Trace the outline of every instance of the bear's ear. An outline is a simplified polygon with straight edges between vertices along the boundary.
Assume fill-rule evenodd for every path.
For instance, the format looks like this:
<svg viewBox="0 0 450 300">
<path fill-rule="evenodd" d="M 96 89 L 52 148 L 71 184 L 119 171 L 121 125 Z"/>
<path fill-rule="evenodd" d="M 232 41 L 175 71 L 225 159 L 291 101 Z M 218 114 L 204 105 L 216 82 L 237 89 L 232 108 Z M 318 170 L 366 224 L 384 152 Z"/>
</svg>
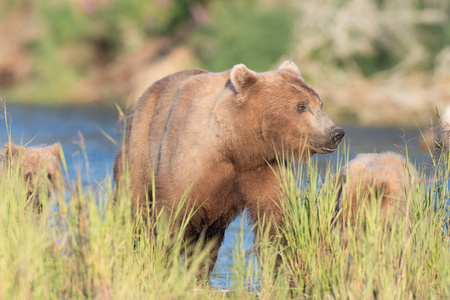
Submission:
<svg viewBox="0 0 450 300">
<path fill-rule="evenodd" d="M 8 143 L 4 146 L 5 152 L 6 158 L 13 157 L 20 151 L 20 147 L 12 143 Z"/>
<path fill-rule="evenodd" d="M 53 155 L 59 159 L 60 159 L 60 145 L 59 143 L 55 143 L 51 145 L 46 147 L 45 149 L 48 150 L 49 153 Z"/>
<path fill-rule="evenodd" d="M 248 69 L 244 64 L 238 64 L 233 67 L 230 73 L 230 78 L 231 82 L 238 93 L 244 95 L 247 89 L 255 83 L 258 79 L 258 75 L 257 73 L 253 71 Z"/>
<path fill-rule="evenodd" d="M 299 77 L 304 81 L 303 76 L 302 78 L 301 72 L 298 66 L 292 61 L 286 60 L 279 66 L 278 70 L 281 71 L 289 72 Z"/>
</svg>

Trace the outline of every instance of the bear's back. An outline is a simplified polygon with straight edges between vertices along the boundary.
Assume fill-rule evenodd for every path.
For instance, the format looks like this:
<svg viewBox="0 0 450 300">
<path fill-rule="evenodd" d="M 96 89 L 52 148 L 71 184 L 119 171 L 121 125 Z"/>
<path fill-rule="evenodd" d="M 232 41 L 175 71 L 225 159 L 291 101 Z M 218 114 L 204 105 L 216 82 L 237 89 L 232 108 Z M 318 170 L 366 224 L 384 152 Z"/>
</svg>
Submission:
<svg viewBox="0 0 450 300">
<path fill-rule="evenodd" d="M 207 159 L 195 148 L 201 143 L 206 143 L 206 133 L 209 129 L 205 111 L 210 111 L 215 105 L 216 95 L 221 93 L 224 89 L 227 76 L 225 73 L 210 73 L 206 71 L 197 69 L 191 69 L 172 74 L 156 82 L 142 95 L 133 112 L 131 129 L 129 135 L 127 155 L 129 167 L 132 171 L 132 177 L 131 189 L 140 190 L 141 182 L 151 182 L 152 174 L 156 176 L 161 186 L 173 186 L 169 183 L 165 183 L 173 172 L 174 168 L 184 168 L 184 164 L 193 162 L 189 157 L 194 155 L 197 162 L 196 166 L 202 165 L 199 159 Z M 180 184 L 180 191 L 172 189 L 174 194 L 179 194 L 185 191 L 186 185 Z M 196 137 L 192 137 L 189 133 L 195 132 L 199 133 Z M 144 193 L 139 198 L 145 198 Z"/>
<path fill-rule="evenodd" d="M 169 118 L 170 112 L 176 98 L 180 85 L 187 79 L 197 75 L 207 73 L 207 71 L 196 69 L 191 69 L 178 72 L 165 77 L 157 81 L 147 89 L 141 97 L 135 107 L 132 118 L 132 129 L 129 138 L 129 142 L 132 147 L 129 147 L 129 156 L 131 164 L 144 164 L 148 166 L 148 153 L 153 147 L 159 145 L 162 139 L 165 125 L 159 126 L 154 124 L 162 123 Z"/>
</svg>

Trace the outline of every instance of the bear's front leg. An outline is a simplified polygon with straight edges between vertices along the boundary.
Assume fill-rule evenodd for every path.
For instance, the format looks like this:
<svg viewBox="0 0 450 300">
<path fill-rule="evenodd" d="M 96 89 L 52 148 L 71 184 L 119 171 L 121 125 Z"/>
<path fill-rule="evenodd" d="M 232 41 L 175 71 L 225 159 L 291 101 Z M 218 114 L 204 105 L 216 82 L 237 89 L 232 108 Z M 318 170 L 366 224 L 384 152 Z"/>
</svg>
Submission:
<svg viewBox="0 0 450 300">
<path fill-rule="evenodd" d="M 272 163 L 246 173 L 241 176 L 240 182 L 241 192 L 245 200 L 251 222 L 256 225 L 256 231 L 254 232 L 256 249 L 259 251 L 260 245 L 260 238 L 268 229 L 269 239 L 273 241 L 278 232 L 282 222 L 281 192 L 279 176 L 279 167 L 276 161 Z M 274 269 L 275 275 L 282 262 L 281 256 L 277 254 Z"/>
<path fill-rule="evenodd" d="M 279 172 L 279 167 L 276 161 L 260 167 L 256 169 L 243 173 L 239 178 L 240 191 L 242 194 L 252 223 L 256 224 L 257 232 L 254 233 L 256 238 L 268 228 L 266 226 L 270 224 L 269 237 L 272 238 L 277 234 L 277 227 L 282 223 L 282 212 L 280 202 L 281 193 L 280 190 L 280 184 L 278 176 Z"/>
<path fill-rule="evenodd" d="M 202 243 L 201 248 L 202 252 L 207 246 L 211 245 L 211 246 L 207 260 L 202 263 L 199 268 L 199 271 L 197 276 L 199 280 L 209 279 L 210 275 L 213 270 L 218 257 L 219 250 L 225 236 L 226 227 L 220 228 L 206 228 L 202 234 L 202 231 L 189 224 L 185 233 L 187 239 L 190 238 L 192 239 L 190 245 L 193 246 L 200 242 Z M 191 249 L 188 255 L 191 256 L 193 253 Z"/>
</svg>

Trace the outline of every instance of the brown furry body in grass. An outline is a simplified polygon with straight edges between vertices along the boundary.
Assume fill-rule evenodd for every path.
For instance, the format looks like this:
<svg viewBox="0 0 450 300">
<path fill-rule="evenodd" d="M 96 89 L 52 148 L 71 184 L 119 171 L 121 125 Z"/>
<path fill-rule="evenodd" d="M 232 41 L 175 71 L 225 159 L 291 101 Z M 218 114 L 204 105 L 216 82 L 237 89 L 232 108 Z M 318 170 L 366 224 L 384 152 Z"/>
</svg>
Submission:
<svg viewBox="0 0 450 300">
<path fill-rule="evenodd" d="M 47 189 L 49 194 L 60 187 L 63 179 L 62 175 L 60 153 L 60 146 L 58 142 L 50 146 L 41 148 L 35 147 L 21 147 L 11 143 L 10 144 L 6 144 L 2 156 L 3 161 L 18 166 L 22 170 L 21 174 L 23 174 L 27 187 L 27 197 L 34 207 L 40 209 L 39 194 L 42 189 Z M 48 181 L 51 183 L 49 187 Z"/>
<path fill-rule="evenodd" d="M 305 160 L 315 153 L 330 153 L 335 150 L 344 134 L 343 130 L 334 124 L 322 111 L 322 103 L 318 95 L 306 85 L 297 66 L 293 62 L 285 61 L 276 72 L 255 73 L 242 64 L 222 73 L 213 73 L 196 69 L 182 71 L 168 76 L 154 83 L 141 97 L 127 123 L 124 149 L 117 153 L 114 170 L 115 180 L 121 182 L 126 163 L 129 169 L 129 181 L 133 201 L 143 209 L 147 196 L 158 209 L 163 207 L 170 210 L 177 206 L 186 191 L 191 188 L 183 209 L 195 208 L 196 212 L 186 229 L 186 238 L 196 241 L 203 232 L 206 241 L 217 241 L 211 255 L 210 271 L 213 267 L 227 227 L 238 214 L 247 208 L 251 219 L 255 224 L 265 213 L 267 221 L 272 216 L 277 224 L 281 224 L 280 191 L 276 154 L 290 157 L 293 153 L 299 160 Z M 155 179 L 155 199 L 152 199 L 152 173 Z"/>
<path fill-rule="evenodd" d="M 385 217 L 389 212 L 398 213 L 404 213 L 406 198 L 408 192 L 418 180 L 418 175 L 413 165 L 407 163 L 403 156 L 392 152 L 386 152 L 382 153 L 367 153 L 359 154 L 345 166 L 341 170 L 338 179 L 341 189 L 337 200 L 336 209 L 336 213 L 340 212 L 338 219 L 345 224 L 354 224 L 358 211 L 362 206 L 367 205 L 366 201 L 371 201 L 372 197 L 381 197 L 381 204 L 380 208 L 382 216 Z"/>
<path fill-rule="evenodd" d="M 450 148 L 450 105 L 447 105 L 443 113 L 439 118 L 438 123 L 430 128 L 423 129 L 423 138 L 419 138 L 419 145 L 423 150 L 432 151 L 435 157 L 439 157 L 442 153 L 446 154 Z"/>
<path fill-rule="evenodd" d="M 444 151 L 449 151 L 450 149 L 450 105 L 447 105 L 441 120 L 442 132 L 442 136 L 441 138 Z"/>
</svg>

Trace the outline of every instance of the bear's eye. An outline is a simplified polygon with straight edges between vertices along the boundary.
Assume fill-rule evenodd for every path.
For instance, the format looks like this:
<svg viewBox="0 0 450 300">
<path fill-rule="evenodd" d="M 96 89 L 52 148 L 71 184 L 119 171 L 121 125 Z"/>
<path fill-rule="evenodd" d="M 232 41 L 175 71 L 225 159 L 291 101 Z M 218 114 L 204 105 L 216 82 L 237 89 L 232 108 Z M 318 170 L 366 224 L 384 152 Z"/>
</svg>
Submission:
<svg viewBox="0 0 450 300">
<path fill-rule="evenodd" d="M 51 174 L 47 174 L 47 176 L 48 180 L 52 181 L 52 175 Z"/>
<path fill-rule="evenodd" d="M 297 105 L 296 108 L 298 112 L 303 112 L 307 110 L 307 106 L 306 103 L 301 103 Z"/>
</svg>

